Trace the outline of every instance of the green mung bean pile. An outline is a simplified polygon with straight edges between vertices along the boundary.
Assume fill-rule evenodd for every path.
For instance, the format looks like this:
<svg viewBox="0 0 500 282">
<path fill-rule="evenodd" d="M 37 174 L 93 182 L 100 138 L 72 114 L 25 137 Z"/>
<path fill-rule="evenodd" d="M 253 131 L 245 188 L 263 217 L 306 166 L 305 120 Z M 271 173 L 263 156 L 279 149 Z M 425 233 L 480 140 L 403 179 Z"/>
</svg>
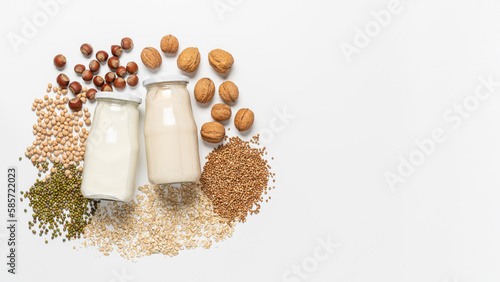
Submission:
<svg viewBox="0 0 500 282">
<path fill-rule="evenodd" d="M 81 181 L 81 172 L 77 169 L 78 163 L 74 166 L 65 166 L 61 164 L 54 164 L 49 177 L 41 181 L 37 179 L 36 183 L 26 192 L 21 192 L 25 198 L 29 199 L 29 205 L 33 211 L 32 220 L 28 224 L 33 234 L 41 236 L 48 235 L 53 239 L 58 237 L 62 237 L 63 241 L 80 238 L 84 228 L 90 221 L 90 219 L 97 209 L 98 201 L 91 200 L 83 197 L 80 191 Z"/>
</svg>

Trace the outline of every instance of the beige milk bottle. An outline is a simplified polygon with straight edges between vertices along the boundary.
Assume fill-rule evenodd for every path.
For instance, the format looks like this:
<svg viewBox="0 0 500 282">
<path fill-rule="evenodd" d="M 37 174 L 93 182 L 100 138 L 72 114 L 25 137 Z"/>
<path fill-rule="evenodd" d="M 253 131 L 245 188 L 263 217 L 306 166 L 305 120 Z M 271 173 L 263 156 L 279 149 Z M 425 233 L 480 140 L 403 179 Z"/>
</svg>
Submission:
<svg viewBox="0 0 500 282">
<path fill-rule="evenodd" d="M 197 128 L 192 111 L 189 92 L 186 87 L 189 81 L 187 76 L 160 76 L 143 81 L 143 85 L 147 88 L 146 107 L 144 131 L 148 173 L 149 181 L 153 184 L 161 184 L 199 181 L 201 173 L 198 144 Z"/>
</svg>

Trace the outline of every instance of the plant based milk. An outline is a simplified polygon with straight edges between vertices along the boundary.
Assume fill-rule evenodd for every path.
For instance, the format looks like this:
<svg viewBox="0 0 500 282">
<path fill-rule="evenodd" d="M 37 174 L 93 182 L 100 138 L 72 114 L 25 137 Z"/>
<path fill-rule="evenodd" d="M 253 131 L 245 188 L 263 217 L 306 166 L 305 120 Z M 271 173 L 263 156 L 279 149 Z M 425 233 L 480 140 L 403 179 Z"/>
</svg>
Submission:
<svg viewBox="0 0 500 282">
<path fill-rule="evenodd" d="M 133 199 L 135 192 L 135 180 L 139 148 L 138 132 L 139 116 L 138 106 L 142 100 L 136 96 L 123 93 L 101 92 L 96 95 L 98 102 L 95 110 L 94 119 L 86 145 L 85 159 L 81 189 L 83 195 L 88 198 L 128 202 Z"/>
<path fill-rule="evenodd" d="M 153 184 L 160 184 L 190 182 L 196 182 L 200 179 L 201 171 L 198 144 L 197 127 L 193 116 L 189 94 L 186 87 L 189 78 L 183 76 L 164 76 L 143 81 L 147 89 L 145 121 L 144 131 L 149 181 Z"/>
</svg>

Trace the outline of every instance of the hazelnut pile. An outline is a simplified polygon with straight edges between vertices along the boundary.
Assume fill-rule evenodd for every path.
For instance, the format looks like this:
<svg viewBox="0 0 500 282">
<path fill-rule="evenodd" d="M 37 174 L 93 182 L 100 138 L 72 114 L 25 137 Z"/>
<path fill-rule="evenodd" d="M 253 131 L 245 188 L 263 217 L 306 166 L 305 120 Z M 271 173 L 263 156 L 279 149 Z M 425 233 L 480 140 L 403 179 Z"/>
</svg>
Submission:
<svg viewBox="0 0 500 282">
<path fill-rule="evenodd" d="M 113 87 L 117 89 L 124 89 L 128 84 L 131 88 L 137 86 L 139 80 L 137 75 L 138 71 L 138 65 L 132 61 L 127 63 L 126 66 L 121 66 L 119 58 L 123 52 L 132 50 L 134 44 L 131 38 L 126 37 L 121 40 L 121 45 L 112 45 L 110 49 L 112 55 L 110 58 L 106 51 L 102 50 L 96 52 L 95 59 L 90 60 L 87 70 L 84 64 L 78 64 L 73 67 L 76 74 L 81 76 L 82 80 L 89 83 L 92 82 L 96 88 L 102 91 L 113 91 Z M 81 84 L 76 81 L 71 82 L 66 74 L 60 73 L 56 80 L 60 88 L 67 88 L 78 98 L 84 103 L 88 100 L 94 100 L 97 90 L 94 88 L 89 89 L 83 99 L 81 94 L 82 88 Z M 85 57 L 90 58 L 94 51 L 92 46 L 87 43 L 81 44 L 80 51 Z M 63 69 L 66 63 L 66 59 L 64 55 L 60 54 L 54 58 L 54 65 L 59 69 Z M 108 64 L 110 71 L 105 74 L 104 78 L 98 74 L 103 64 Z M 72 99 L 73 103 L 69 104 L 70 109 L 77 112 L 81 105 L 76 100 Z"/>
</svg>

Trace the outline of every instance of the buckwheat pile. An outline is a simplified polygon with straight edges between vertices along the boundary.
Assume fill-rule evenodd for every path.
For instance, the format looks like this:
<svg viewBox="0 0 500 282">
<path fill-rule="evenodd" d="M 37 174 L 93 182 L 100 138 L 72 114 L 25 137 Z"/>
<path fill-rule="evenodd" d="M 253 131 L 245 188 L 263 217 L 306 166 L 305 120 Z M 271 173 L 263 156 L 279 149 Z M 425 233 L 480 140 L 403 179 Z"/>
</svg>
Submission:
<svg viewBox="0 0 500 282">
<path fill-rule="evenodd" d="M 107 206 L 102 200 L 90 224 L 85 227 L 83 246 L 95 246 L 106 256 L 115 249 L 120 255 L 128 259 L 133 259 L 154 254 L 162 254 L 172 256 L 178 255 L 180 250 L 202 247 L 207 249 L 211 247 L 214 242 L 218 242 L 232 236 L 234 229 L 234 225 L 223 219 L 213 212 L 212 204 L 202 192 L 199 184 L 191 183 L 186 183 L 178 187 L 170 185 L 144 185 L 139 188 L 139 192 L 134 202 L 128 203 L 108 202 Z"/>
<path fill-rule="evenodd" d="M 202 190 L 207 196 L 213 204 L 215 212 L 220 216 L 230 222 L 240 221 L 245 222 L 248 215 L 260 213 L 260 204 L 269 190 L 276 187 L 268 187 L 269 180 L 273 178 L 275 174 L 270 172 L 271 167 L 263 156 L 266 155 L 266 147 L 260 148 L 254 148 L 253 145 L 259 145 L 259 135 L 252 137 L 251 141 L 244 141 L 238 137 L 230 137 L 225 144 L 221 145 L 215 149 L 206 157 L 207 161 L 204 167 L 200 181 L 202 185 Z M 265 200 L 267 202 L 270 197 Z"/>
</svg>

